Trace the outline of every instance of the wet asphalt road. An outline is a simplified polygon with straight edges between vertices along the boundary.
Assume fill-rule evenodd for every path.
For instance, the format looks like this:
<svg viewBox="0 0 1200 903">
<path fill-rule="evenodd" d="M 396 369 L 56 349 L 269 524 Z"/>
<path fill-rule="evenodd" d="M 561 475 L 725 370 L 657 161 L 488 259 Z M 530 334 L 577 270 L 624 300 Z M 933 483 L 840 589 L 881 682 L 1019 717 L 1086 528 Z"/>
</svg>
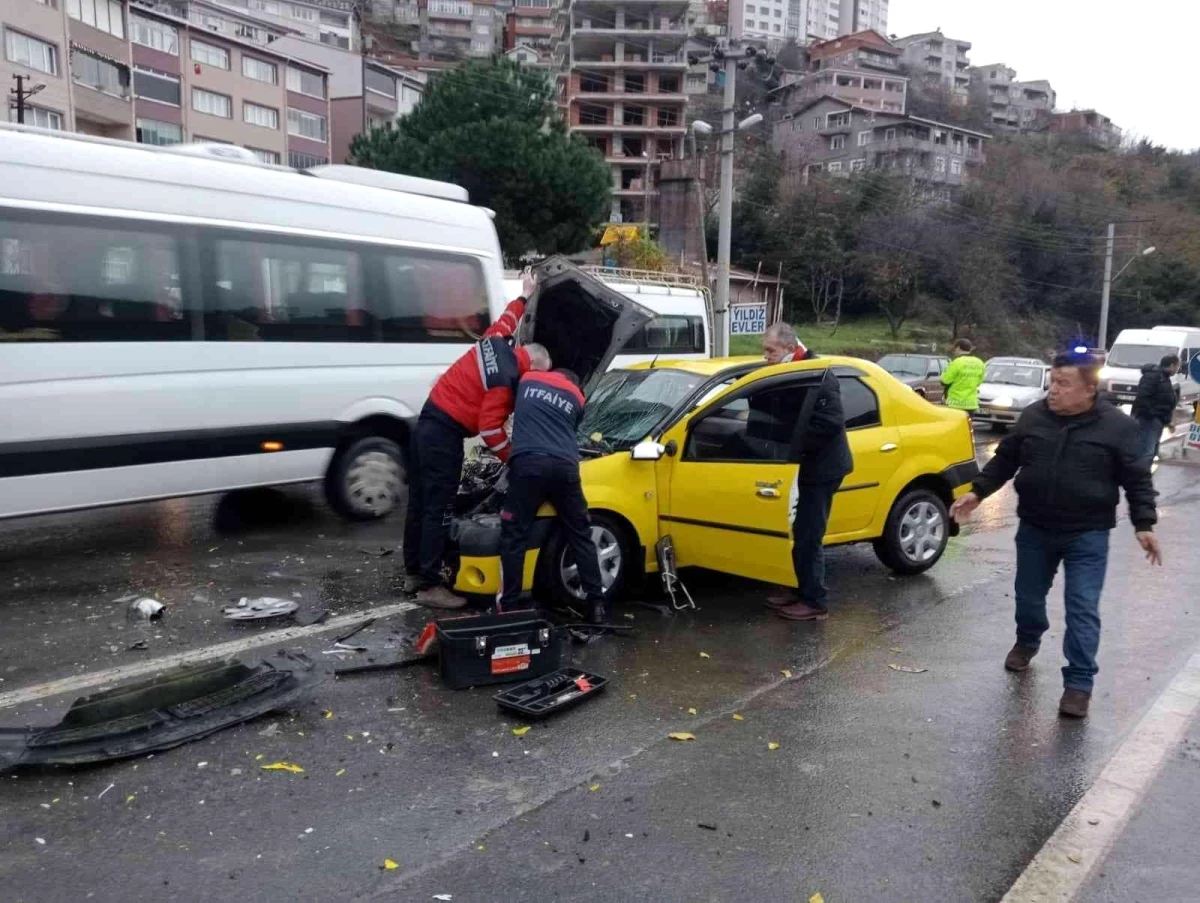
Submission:
<svg viewBox="0 0 1200 903">
<path fill-rule="evenodd" d="M 1055 600 L 1052 633 L 1032 672 L 1017 678 L 999 668 L 1011 640 L 1013 499 L 1007 492 L 987 502 L 973 527 L 928 575 L 907 580 L 891 578 L 866 547 L 832 550 L 829 570 L 836 615 L 823 624 L 793 625 L 763 613 L 760 585 L 699 572 L 684 575 L 701 611 L 668 616 L 634 603 L 620 608 L 637 634 L 573 652 L 577 664 L 613 678 L 607 693 L 518 737 L 486 689 L 451 692 L 426 668 L 332 680 L 296 712 L 260 719 L 153 757 L 77 770 L 0 776 L 0 867 L 6 900 L 424 900 L 450 893 L 455 901 L 803 900 L 820 891 L 826 901 L 998 900 L 1200 640 L 1200 615 L 1189 588 L 1200 584 L 1200 561 L 1191 551 L 1200 495 L 1193 469 L 1164 467 L 1158 471 L 1166 568 L 1153 571 L 1141 561 L 1126 522 L 1116 530 L 1104 605 L 1105 631 L 1093 718 L 1081 725 L 1056 718 L 1062 604 Z M 398 524 L 347 525 L 332 517 L 309 490 L 297 489 L 51 517 L 0 525 L 0 694 L 254 635 L 267 628 L 228 626 L 217 609 L 240 595 L 281 595 L 340 615 L 394 602 L 399 560 L 372 554 L 395 543 Z M 76 693 L 0 709 L 4 723 L 54 722 Z M 155 592 L 169 607 L 161 623 L 130 625 L 118 597 Z M 321 660 L 330 633 L 286 644 Z M 299 764 L 303 775 L 261 770 L 276 760 Z M 424 613 L 410 610 L 391 621 L 419 626 Z M 920 675 L 890 670 L 889 663 L 928 668 Z M 695 741 L 669 741 L 671 731 L 693 732 Z"/>
</svg>

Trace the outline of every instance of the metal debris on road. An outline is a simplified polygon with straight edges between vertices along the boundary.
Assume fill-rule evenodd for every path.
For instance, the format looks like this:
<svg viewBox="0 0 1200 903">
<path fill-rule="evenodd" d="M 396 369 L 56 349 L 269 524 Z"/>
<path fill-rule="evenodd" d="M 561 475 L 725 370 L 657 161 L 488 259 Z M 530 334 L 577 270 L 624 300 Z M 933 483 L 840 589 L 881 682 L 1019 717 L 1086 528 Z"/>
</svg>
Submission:
<svg viewBox="0 0 1200 903">
<path fill-rule="evenodd" d="M 147 621 L 160 618 L 165 608 L 164 604 L 153 598 L 147 597 L 133 599 L 128 606 L 127 615 L 130 620 L 140 620 Z"/>
<path fill-rule="evenodd" d="M 927 668 L 889 663 L 887 668 L 899 672 L 916 674 L 925 673 L 929 670 Z"/>
<path fill-rule="evenodd" d="M 298 615 L 295 619 L 297 625 L 305 627 L 323 623 L 330 617 L 332 613 L 330 609 L 320 609 L 318 610 Z M 293 596 L 298 599 L 301 595 L 294 592 Z"/>
<path fill-rule="evenodd" d="M 294 614 L 299 607 L 297 602 L 273 597 L 262 597 L 251 599 L 243 596 L 236 605 L 223 608 L 223 615 L 227 620 L 236 621 L 264 620 L 284 617 Z"/>
<path fill-rule="evenodd" d="M 440 901 L 450 901 L 454 898 L 452 894 L 434 894 L 432 899 Z"/>
</svg>

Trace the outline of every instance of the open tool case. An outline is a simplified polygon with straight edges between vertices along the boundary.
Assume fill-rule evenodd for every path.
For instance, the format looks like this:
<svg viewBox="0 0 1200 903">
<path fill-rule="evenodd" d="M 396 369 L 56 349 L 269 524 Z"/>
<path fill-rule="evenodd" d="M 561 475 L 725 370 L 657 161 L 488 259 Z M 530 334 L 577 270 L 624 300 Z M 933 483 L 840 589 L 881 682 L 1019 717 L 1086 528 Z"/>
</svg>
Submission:
<svg viewBox="0 0 1200 903">
<path fill-rule="evenodd" d="M 566 667 L 544 676 L 498 693 L 494 698 L 501 708 L 517 713 L 528 719 L 538 719 L 570 708 L 592 697 L 604 689 L 608 682 L 607 678 L 571 667 Z"/>
</svg>

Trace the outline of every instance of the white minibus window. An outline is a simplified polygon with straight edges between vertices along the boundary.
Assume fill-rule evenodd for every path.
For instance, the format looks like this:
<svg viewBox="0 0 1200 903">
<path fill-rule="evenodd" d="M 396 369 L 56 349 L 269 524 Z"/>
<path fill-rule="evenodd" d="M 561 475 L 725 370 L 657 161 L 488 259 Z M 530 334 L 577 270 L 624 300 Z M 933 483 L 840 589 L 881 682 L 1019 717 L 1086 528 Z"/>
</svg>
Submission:
<svg viewBox="0 0 1200 903">
<path fill-rule="evenodd" d="M 212 243 L 216 278 L 206 300 L 205 339 L 220 341 L 370 341 L 372 332 L 365 309 L 361 259 L 357 249 L 304 243 L 288 244 L 247 239 L 220 238 Z"/>
<path fill-rule="evenodd" d="M 188 340 L 193 338 L 189 302 L 184 296 L 180 271 L 180 252 L 176 237 L 162 230 L 142 231 L 129 222 L 97 218 L 49 216 L 0 211 L 0 342 L 29 341 L 157 341 Z"/>
<path fill-rule="evenodd" d="M 478 338 L 488 327 L 490 320 L 487 292 L 481 264 L 473 258 L 416 251 L 381 249 L 385 290 L 378 303 L 383 342 L 464 342 Z"/>
</svg>

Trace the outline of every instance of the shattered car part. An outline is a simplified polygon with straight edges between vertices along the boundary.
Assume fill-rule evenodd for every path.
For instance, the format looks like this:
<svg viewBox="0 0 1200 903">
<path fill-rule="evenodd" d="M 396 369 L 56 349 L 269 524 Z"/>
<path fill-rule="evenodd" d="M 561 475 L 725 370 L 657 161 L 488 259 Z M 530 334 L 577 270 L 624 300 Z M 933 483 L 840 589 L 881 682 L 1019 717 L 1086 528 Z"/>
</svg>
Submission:
<svg viewBox="0 0 1200 903">
<path fill-rule="evenodd" d="M 334 665 L 333 672 L 337 676 L 406 667 L 420 663 L 434 661 L 437 655 L 436 626 L 430 621 L 419 634 L 414 628 L 395 628 L 382 644 L 365 643 L 352 645 L 341 641 L 335 642 L 333 650 L 329 650 L 324 654 L 354 653 L 355 657 L 345 664 Z"/>
<path fill-rule="evenodd" d="M 226 619 L 236 621 L 269 619 L 287 616 L 296 612 L 299 606 L 296 601 L 269 597 L 263 597 L 252 599 L 242 597 L 236 605 L 224 608 L 222 613 Z"/>
<path fill-rule="evenodd" d="M 184 666 L 147 680 L 109 689 L 76 700 L 59 723 L 52 726 L 0 727 L 0 771 L 20 766 L 89 764 L 165 750 L 302 701 L 327 675 L 305 657 L 280 651 L 280 659 L 248 665 L 235 659 Z"/>
<path fill-rule="evenodd" d="M 672 607 L 677 610 L 683 610 L 689 608 L 696 610 L 697 606 L 683 583 L 678 576 L 675 561 L 675 552 L 672 537 L 666 534 L 654 545 L 664 589 L 671 601 Z M 685 601 L 681 603 L 677 598 L 677 591 L 683 594 Z"/>
<path fill-rule="evenodd" d="M 160 618 L 165 608 L 164 604 L 155 599 L 148 597 L 142 597 L 132 601 L 129 605 L 127 614 L 130 620 L 150 620 Z"/>
</svg>

